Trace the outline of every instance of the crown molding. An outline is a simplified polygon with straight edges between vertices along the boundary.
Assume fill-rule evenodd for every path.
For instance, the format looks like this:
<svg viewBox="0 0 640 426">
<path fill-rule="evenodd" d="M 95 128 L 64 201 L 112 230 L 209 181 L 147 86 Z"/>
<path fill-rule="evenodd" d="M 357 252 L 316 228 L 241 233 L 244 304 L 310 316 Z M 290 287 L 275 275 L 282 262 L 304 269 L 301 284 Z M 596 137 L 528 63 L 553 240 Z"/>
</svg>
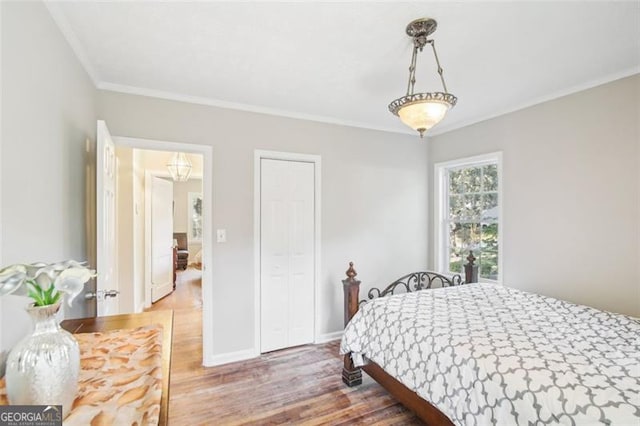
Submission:
<svg viewBox="0 0 640 426">
<path fill-rule="evenodd" d="M 186 95 L 111 83 L 99 83 L 97 87 L 103 90 L 197 104 L 290 118 L 344 126 L 353 127 L 406 135 L 414 135 L 415 133 L 409 129 L 401 129 L 383 126 L 376 126 L 365 123 L 339 119 L 331 117 L 301 113 L 273 108 L 230 102 L 209 98 Z M 524 102 L 513 107 L 503 109 L 496 112 L 453 123 L 449 125 L 438 126 L 430 131 L 426 138 L 432 138 L 456 130 L 531 107 L 605 84 L 640 73 L 640 67 L 632 67 L 619 72 L 615 73 L 561 90 Z"/>
<path fill-rule="evenodd" d="M 60 4 L 49 0 L 43 0 L 44 5 L 45 5 L 54 21 L 62 33 L 63 37 L 66 39 L 72 50 L 92 81 L 95 87 L 99 87 L 100 78 L 96 70 L 92 65 L 86 52 L 82 44 L 77 37 L 66 17 L 61 9 Z"/>
<path fill-rule="evenodd" d="M 569 95 L 583 91 L 605 84 L 640 73 L 640 67 L 632 67 L 618 72 L 564 89 L 524 102 L 516 106 L 504 109 L 494 113 L 476 117 L 446 126 L 437 127 L 436 131 L 432 132 L 429 137 L 437 136 L 465 127 L 505 115 L 544 103 L 558 99 Z"/>
<path fill-rule="evenodd" d="M 96 86 L 101 90 L 136 95 L 189 103 L 242 111 L 270 115 L 336 125 L 401 134 L 413 134 L 404 130 L 391 127 L 371 125 L 367 123 L 340 119 L 333 117 L 303 113 L 262 106 L 232 102 L 205 97 L 201 97 L 138 87 L 105 82 L 101 82 Z"/>
</svg>

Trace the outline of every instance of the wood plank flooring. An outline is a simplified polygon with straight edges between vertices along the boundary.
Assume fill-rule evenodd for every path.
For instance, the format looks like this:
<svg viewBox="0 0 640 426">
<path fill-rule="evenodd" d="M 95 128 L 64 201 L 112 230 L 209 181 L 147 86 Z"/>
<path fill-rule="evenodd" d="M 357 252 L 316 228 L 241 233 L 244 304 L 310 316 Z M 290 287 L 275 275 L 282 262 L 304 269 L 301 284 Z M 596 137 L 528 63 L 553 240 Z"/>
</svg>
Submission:
<svg viewBox="0 0 640 426">
<path fill-rule="evenodd" d="M 290 424 L 317 425 L 404 425 L 421 424 L 419 420 L 393 399 L 381 386 L 365 375 L 362 386 L 348 388 L 341 381 L 342 360 L 338 354 L 339 340 L 320 345 L 308 345 L 265 354 L 256 359 L 215 367 L 205 368 L 201 366 L 202 355 L 200 278 L 198 271 L 189 269 L 178 274 L 177 290 L 172 294 L 153 305 L 152 310 L 174 309 L 174 326 L 169 419 L 169 425 L 267 425 Z"/>
</svg>

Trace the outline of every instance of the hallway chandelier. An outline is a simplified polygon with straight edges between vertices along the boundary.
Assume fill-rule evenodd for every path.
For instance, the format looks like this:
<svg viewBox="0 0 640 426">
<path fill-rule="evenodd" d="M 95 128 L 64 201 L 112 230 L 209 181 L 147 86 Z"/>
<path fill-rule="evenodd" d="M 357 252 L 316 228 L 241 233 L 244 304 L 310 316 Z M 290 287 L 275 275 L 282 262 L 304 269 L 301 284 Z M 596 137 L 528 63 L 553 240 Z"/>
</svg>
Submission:
<svg viewBox="0 0 640 426">
<path fill-rule="evenodd" d="M 167 165 L 167 167 L 171 175 L 173 180 L 177 182 L 183 182 L 188 180 L 190 176 L 192 169 L 192 165 L 185 153 L 181 152 L 175 152 L 170 161 Z"/>
<path fill-rule="evenodd" d="M 434 19 L 422 18 L 412 21 L 406 28 L 406 33 L 413 38 L 413 52 L 409 70 L 409 78 L 406 95 L 391 102 L 388 107 L 391 112 L 400 118 L 403 123 L 415 130 L 423 137 L 425 132 L 441 121 L 449 109 L 456 105 L 458 99 L 452 94 L 448 93 L 443 76 L 443 71 L 436 52 L 434 40 L 427 38 L 437 29 L 437 23 Z M 441 80 L 444 92 L 430 92 L 414 93 L 416 64 L 418 49 L 421 53 L 426 43 L 431 45 L 437 66 L 437 70 Z"/>
</svg>

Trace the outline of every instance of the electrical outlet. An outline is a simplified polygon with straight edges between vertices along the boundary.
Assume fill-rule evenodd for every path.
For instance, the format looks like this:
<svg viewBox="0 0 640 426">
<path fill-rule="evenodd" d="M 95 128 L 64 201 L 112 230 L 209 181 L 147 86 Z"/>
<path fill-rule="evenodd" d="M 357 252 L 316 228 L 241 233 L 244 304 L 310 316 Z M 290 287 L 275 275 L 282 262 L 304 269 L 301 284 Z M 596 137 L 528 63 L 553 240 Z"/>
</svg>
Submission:
<svg viewBox="0 0 640 426">
<path fill-rule="evenodd" d="M 218 243 L 222 243 L 226 242 L 226 230 L 224 229 L 217 229 L 217 241 Z"/>
</svg>

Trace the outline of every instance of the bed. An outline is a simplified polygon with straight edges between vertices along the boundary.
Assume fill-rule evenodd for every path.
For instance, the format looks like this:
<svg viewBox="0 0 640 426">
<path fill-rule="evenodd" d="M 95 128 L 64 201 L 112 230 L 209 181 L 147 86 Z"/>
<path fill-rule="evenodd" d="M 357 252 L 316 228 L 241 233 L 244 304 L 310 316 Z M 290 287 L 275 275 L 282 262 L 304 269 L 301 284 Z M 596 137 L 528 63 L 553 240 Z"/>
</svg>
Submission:
<svg viewBox="0 0 640 426">
<path fill-rule="evenodd" d="M 464 286 L 460 277 L 448 277 L 428 272 L 409 274 L 383 290 L 371 289 L 366 302 L 359 300 L 359 282 L 352 264 L 344 281 L 346 326 L 340 348 L 344 356 L 343 381 L 351 387 L 361 383 L 361 368 L 428 424 L 438 425 L 595 424 L 640 425 L 640 322 L 632 318 L 521 291 L 495 284 L 476 283 L 469 269 L 475 266 L 469 261 Z"/>
<path fill-rule="evenodd" d="M 192 266 L 195 268 L 199 270 L 202 270 L 202 249 L 201 249 L 195 254 L 193 262 L 188 266 Z"/>
</svg>

